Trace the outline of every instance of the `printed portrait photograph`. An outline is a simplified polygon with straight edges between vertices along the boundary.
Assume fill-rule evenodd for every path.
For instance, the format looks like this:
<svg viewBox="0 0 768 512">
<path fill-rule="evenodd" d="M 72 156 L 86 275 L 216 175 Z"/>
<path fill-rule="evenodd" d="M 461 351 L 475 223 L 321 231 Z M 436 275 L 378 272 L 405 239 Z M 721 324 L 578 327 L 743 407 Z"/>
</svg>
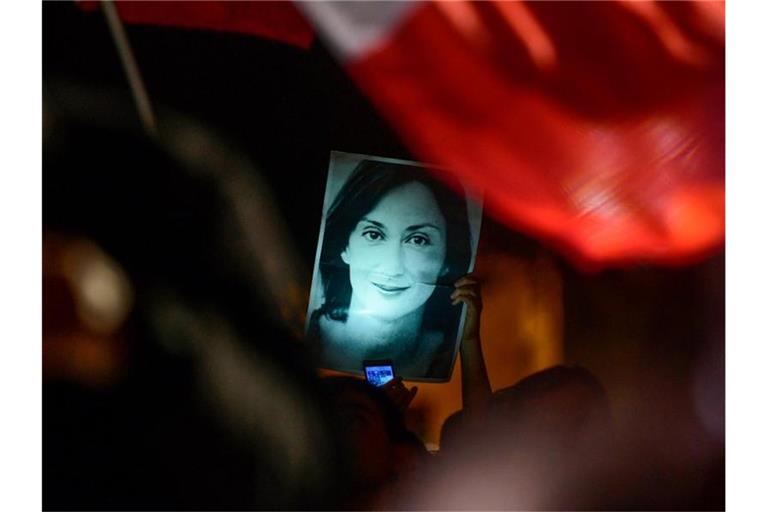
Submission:
<svg viewBox="0 0 768 512">
<path fill-rule="evenodd" d="M 482 201 L 477 192 L 470 190 L 447 170 L 425 166 L 416 162 L 332 151 L 330 162 L 307 317 L 306 334 L 318 351 L 322 368 L 363 375 L 364 360 L 392 360 L 397 376 L 408 380 L 441 382 L 450 380 L 463 328 L 464 304 L 453 305 L 450 296 L 458 279 L 472 271 L 482 218 Z"/>
</svg>

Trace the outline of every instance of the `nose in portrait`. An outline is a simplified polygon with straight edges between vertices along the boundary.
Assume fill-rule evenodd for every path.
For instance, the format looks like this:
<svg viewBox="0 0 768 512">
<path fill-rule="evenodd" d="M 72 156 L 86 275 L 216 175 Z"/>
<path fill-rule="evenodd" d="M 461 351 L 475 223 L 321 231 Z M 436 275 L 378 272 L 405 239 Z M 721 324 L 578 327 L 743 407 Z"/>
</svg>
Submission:
<svg viewBox="0 0 768 512">
<path fill-rule="evenodd" d="M 374 265 L 371 270 L 388 280 L 394 280 L 402 278 L 406 272 L 405 265 L 405 256 L 403 246 L 396 239 L 380 245 L 375 256 Z"/>
</svg>

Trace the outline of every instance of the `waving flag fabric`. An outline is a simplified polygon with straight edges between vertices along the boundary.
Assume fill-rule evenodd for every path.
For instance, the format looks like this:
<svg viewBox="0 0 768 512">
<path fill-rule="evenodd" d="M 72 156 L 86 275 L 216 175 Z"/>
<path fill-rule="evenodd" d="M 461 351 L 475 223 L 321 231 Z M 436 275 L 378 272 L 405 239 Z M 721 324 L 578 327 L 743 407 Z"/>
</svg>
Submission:
<svg viewBox="0 0 768 512">
<path fill-rule="evenodd" d="M 305 49 L 309 48 L 314 38 L 314 31 L 292 3 L 284 1 L 261 1 L 257 2 L 235 1 L 116 1 L 114 4 L 122 21 L 126 23 L 159 25 L 234 32 L 265 37 Z M 78 1 L 77 4 L 83 9 L 89 11 L 98 9 L 100 1 Z"/>
<path fill-rule="evenodd" d="M 724 237 L 724 5 L 716 2 L 306 2 L 299 5 L 357 83 L 420 159 L 452 168 L 467 181 L 485 191 L 487 208 L 501 221 L 559 247 L 579 266 L 592 269 L 631 262 L 684 263 L 722 247 Z"/>
<path fill-rule="evenodd" d="M 242 32 L 272 38 L 307 49 L 317 30 L 351 76 L 420 160 L 454 169 L 467 182 L 485 191 L 487 211 L 503 222 L 557 247 L 584 269 L 634 262 L 685 263 L 721 248 L 724 238 L 724 4 L 720 2 L 520 2 L 516 1 L 314 2 L 196 2 L 114 2 L 123 21 Z M 97 2 L 77 2 L 84 9 L 96 8 Z"/>
</svg>

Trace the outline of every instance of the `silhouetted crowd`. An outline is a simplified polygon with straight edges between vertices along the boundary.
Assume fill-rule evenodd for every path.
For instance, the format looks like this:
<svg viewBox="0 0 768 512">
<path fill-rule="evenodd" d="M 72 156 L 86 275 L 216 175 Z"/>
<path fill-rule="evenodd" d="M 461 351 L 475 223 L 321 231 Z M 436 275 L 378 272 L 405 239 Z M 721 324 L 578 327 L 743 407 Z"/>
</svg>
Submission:
<svg viewBox="0 0 768 512">
<path fill-rule="evenodd" d="M 227 167 L 227 154 L 211 155 L 199 150 L 202 139 L 154 140 L 85 120 L 51 127 L 44 148 L 43 484 L 45 509 L 217 509 L 598 509 L 641 508 L 647 503 L 632 488 L 626 459 L 615 435 L 606 391 L 592 373 L 582 367 L 558 366 L 528 376 L 511 387 L 491 392 L 478 337 L 462 348 L 463 408 L 444 421 L 439 452 L 431 453 L 405 423 L 404 412 L 414 394 L 398 379 L 378 388 L 357 377 L 318 377 L 313 349 L 286 326 L 281 308 L 270 301 L 271 279 L 281 279 L 263 268 L 255 270 L 249 251 L 268 235 L 243 220 L 239 193 L 258 203 L 259 191 L 246 189 L 236 173 L 210 173 L 215 163 Z M 476 293 L 458 294 L 468 301 L 480 300 L 479 285 L 470 277 L 456 287 L 476 287 Z M 183 163 L 167 147 L 183 147 L 196 155 Z M 474 327 L 478 329 L 480 307 L 476 307 Z"/>
</svg>

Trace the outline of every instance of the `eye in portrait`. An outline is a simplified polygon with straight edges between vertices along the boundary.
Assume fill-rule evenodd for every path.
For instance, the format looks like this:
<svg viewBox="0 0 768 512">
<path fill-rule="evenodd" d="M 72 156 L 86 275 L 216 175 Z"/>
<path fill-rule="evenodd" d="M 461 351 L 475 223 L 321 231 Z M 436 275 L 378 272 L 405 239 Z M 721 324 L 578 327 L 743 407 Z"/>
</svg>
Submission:
<svg viewBox="0 0 768 512">
<path fill-rule="evenodd" d="M 364 360 L 392 359 L 399 376 L 411 380 L 443 381 L 450 379 L 463 323 L 463 305 L 452 305 L 450 298 L 455 281 L 472 270 L 481 217 L 481 202 L 469 198 L 465 188 L 445 170 L 430 169 L 413 162 L 334 152 L 331 157 L 323 217 L 307 318 L 307 336 L 318 345 L 322 365 L 329 369 L 361 374 Z"/>
</svg>

